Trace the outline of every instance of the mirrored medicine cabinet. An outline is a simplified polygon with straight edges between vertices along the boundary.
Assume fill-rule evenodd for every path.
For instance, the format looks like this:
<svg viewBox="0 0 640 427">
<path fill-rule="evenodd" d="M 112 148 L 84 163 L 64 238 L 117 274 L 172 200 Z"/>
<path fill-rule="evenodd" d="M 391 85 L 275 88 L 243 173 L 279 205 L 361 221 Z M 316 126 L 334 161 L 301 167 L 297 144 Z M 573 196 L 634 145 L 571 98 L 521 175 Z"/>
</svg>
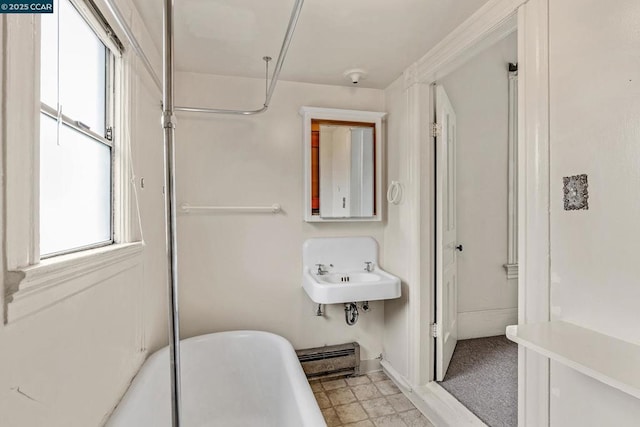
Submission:
<svg viewBox="0 0 640 427">
<path fill-rule="evenodd" d="M 303 118 L 304 167 L 305 179 L 304 204 L 305 222 L 374 221 L 381 221 L 381 197 L 380 193 L 382 164 L 382 121 L 387 113 L 377 112 L 307 107 L 301 107 L 300 112 Z"/>
</svg>

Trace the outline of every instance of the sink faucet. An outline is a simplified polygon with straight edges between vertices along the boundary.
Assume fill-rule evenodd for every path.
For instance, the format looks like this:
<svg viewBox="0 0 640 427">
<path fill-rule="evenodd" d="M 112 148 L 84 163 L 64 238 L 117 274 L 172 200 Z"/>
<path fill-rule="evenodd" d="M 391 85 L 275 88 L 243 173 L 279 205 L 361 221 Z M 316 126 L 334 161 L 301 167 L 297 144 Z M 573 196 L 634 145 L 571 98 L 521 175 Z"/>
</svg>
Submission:
<svg viewBox="0 0 640 427">
<path fill-rule="evenodd" d="M 372 262 L 365 262 L 365 271 L 369 272 L 373 271 Z"/>
<path fill-rule="evenodd" d="M 315 264 L 317 268 L 317 269 L 316 273 L 319 275 L 323 275 L 328 273 L 328 270 L 326 269 L 324 264 Z M 333 264 L 330 264 L 330 267 L 333 267 Z"/>
</svg>

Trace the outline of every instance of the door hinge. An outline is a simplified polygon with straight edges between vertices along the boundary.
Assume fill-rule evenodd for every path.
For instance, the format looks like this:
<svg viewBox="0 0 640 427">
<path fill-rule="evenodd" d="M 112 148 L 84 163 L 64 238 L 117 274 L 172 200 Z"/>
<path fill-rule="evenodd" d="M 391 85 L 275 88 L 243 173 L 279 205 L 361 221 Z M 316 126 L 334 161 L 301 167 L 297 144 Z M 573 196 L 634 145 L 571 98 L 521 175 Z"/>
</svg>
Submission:
<svg viewBox="0 0 640 427">
<path fill-rule="evenodd" d="M 442 130 L 442 126 L 438 123 L 431 123 L 431 137 L 433 137 L 433 138 L 441 136 Z"/>
<path fill-rule="evenodd" d="M 105 134 L 105 139 L 112 141 L 113 139 L 113 128 L 111 127 L 107 127 Z"/>
<path fill-rule="evenodd" d="M 433 323 L 432 325 L 431 323 L 431 334 L 433 338 L 437 338 L 438 336 L 438 325 L 437 323 Z"/>
</svg>

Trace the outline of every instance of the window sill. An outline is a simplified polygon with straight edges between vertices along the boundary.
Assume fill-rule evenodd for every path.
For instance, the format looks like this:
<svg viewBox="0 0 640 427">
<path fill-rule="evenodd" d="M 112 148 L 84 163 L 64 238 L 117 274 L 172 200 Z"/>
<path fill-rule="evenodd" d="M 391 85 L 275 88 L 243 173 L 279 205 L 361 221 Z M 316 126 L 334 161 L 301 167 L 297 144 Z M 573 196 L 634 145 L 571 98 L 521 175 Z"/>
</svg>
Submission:
<svg viewBox="0 0 640 427">
<path fill-rule="evenodd" d="M 87 289 L 117 274 L 134 267 L 141 263 L 141 253 L 144 246 L 140 241 L 135 243 L 116 244 L 43 260 L 38 264 L 8 272 L 6 280 L 6 294 L 5 323 L 11 323 L 17 320 L 45 309 L 52 305 Z"/>
</svg>

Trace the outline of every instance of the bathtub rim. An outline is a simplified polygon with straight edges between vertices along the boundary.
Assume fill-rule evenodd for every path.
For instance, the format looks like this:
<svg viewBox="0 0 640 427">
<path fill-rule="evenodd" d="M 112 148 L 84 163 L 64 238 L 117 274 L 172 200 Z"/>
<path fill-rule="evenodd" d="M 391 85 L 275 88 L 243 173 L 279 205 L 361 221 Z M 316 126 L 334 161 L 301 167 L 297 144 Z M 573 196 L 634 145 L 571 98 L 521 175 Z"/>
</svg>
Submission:
<svg viewBox="0 0 640 427">
<path fill-rule="evenodd" d="M 314 394 L 298 359 L 294 348 L 290 341 L 286 338 L 273 332 L 247 329 L 238 329 L 197 335 L 180 340 L 182 353 L 184 343 L 188 349 L 199 341 L 206 341 L 214 336 L 221 337 L 249 337 L 254 336 L 265 337 L 277 343 L 276 347 L 281 349 L 283 366 L 292 388 L 296 407 L 300 408 L 304 420 L 308 417 L 312 420 L 321 420 L 320 425 L 326 426 L 321 410 L 318 405 Z M 169 352 L 169 346 L 167 345 L 152 353 L 145 359 L 129 382 L 124 392 L 112 409 L 104 418 L 103 425 L 109 427 L 111 420 L 125 400 L 132 388 L 137 387 L 139 382 L 143 381 L 143 373 L 154 368 L 155 360 Z"/>
</svg>

